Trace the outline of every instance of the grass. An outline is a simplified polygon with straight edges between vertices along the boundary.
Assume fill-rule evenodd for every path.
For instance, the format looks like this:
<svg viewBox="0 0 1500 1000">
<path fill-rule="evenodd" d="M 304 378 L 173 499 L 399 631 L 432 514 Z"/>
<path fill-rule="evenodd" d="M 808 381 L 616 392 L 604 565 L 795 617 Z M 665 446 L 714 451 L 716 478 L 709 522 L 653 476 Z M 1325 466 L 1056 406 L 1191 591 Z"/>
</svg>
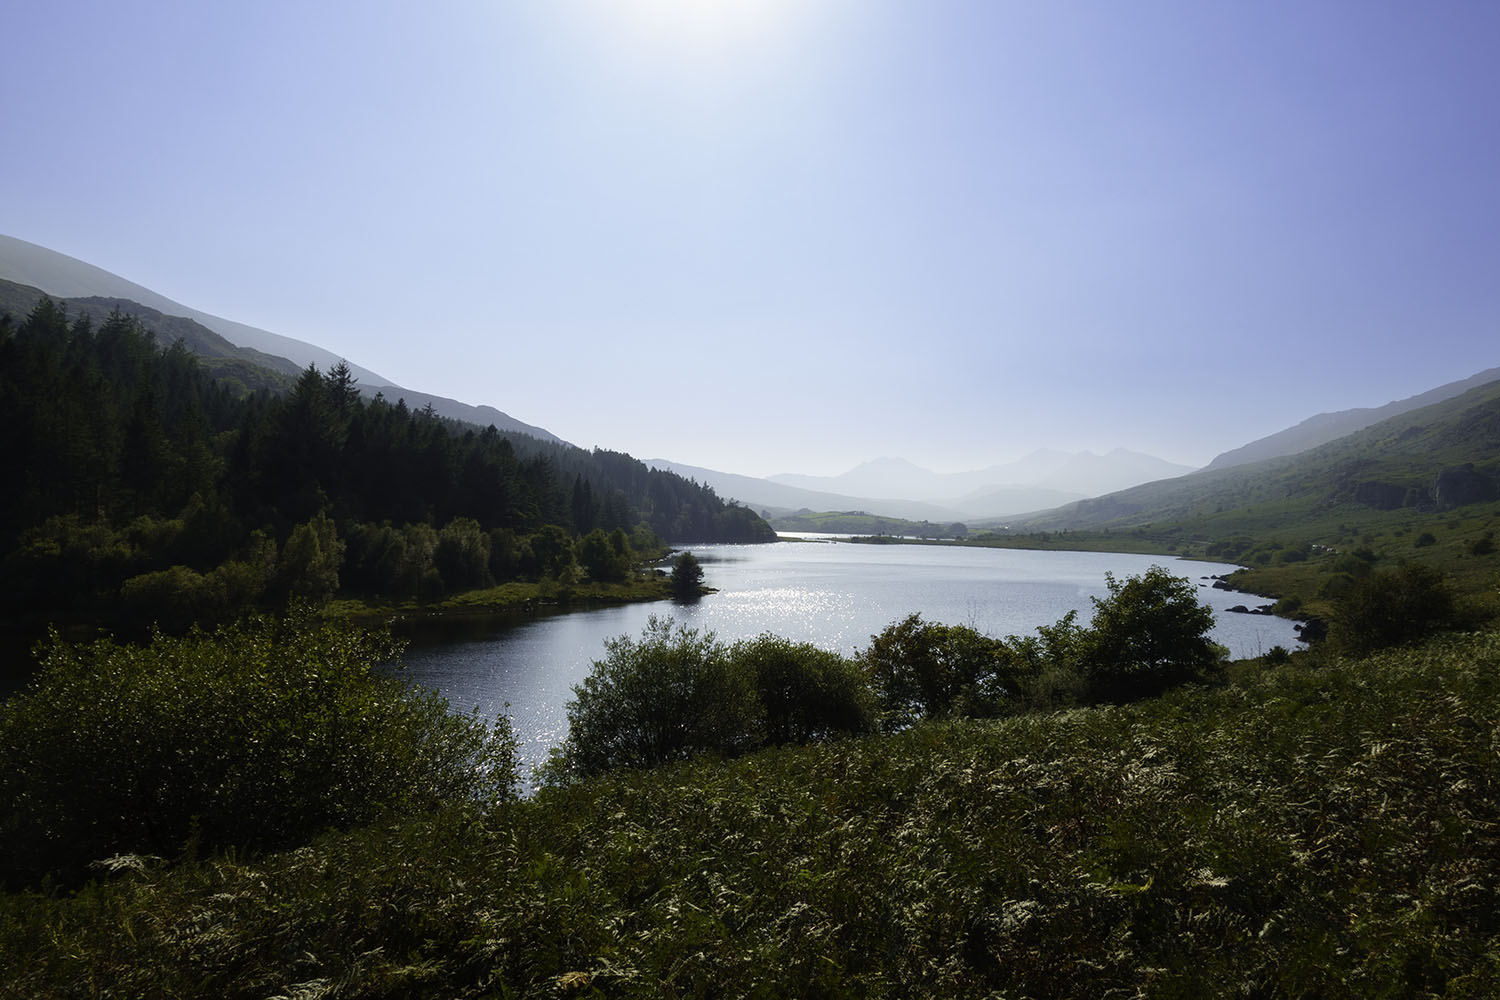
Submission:
<svg viewBox="0 0 1500 1000">
<path fill-rule="evenodd" d="M 1277 599 L 1294 598 L 1301 617 L 1330 614 L 1328 579 L 1348 571 L 1348 555 L 1363 551 L 1367 566 L 1382 570 L 1413 561 L 1439 570 L 1466 603 L 1469 616 L 1476 622 L 1500 618 L 1500 507 L 1500 503 L 1478 504 L 1444 512 L 1408 510 L 1378 511 L 1353 503 L 1329 505 L 1309 518 L 1299 516 L 1300 502 L 1289 501 L 1237 510 L 1186 523 L 1172 522 L 1114 529 L 1065 529 L 981 535 L 964 541 L 898 542 L 902 544 L 949 544 L 1002 548 L 1117 552 L 1171 555 L 1191 559 L 1237 563 L 1245 567 L 1230 580 L 1240 590 Z M 868 542 L 899 543 L 889 539 L 861 539 Z M 1418 544 L 1425 534 L 1432 540 Z"/>
<path fill-rule="evenodd" d="M 905 997 L 1495 996 L 1500 978 L 1500 636 L 1475 634 L 1355 661 L 1320 661 L 1305 653 L 1278 669 L 1243 662 L 1227 686 L 1182 690 L 1151 702 L 990 722 L 925 726 L 897 735 L 603 777 L 486 813 L 463 807 L 322 839 L 300 850 L 256 858 L 223 856 L 175 865 L 127 858 L 75 895 L 18 894 L 0 898 L 0 955 L 10 996 L 546 996 Z"/>
<path fill-rule="evenodd" d="M 516 581 L 455 594 L 433 601 L 410 599 L 392 601 L 352 598 L 333 600 L 323 610 L 328 616 L 359 622 L 388 622 L 394 619 L 452 615 L 488 614 L 545 607 L 562 607 L 619 604 L 670 599 L 672 595 L 670 580 L 665 574 L 644 573 L 622 582 L 590 581 L 579 583 Z"/>
</svg>

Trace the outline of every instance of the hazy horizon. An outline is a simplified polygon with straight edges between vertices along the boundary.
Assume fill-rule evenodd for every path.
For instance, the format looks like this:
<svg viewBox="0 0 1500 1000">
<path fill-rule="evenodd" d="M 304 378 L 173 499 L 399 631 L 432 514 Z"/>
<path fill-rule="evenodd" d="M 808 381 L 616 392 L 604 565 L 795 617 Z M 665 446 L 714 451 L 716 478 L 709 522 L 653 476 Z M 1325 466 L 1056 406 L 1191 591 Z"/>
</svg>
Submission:
<svg viewBox="0 0 1500 1000">
<path fill-rule="evenodd" d="M 10 56 L 0 68 L 17 152 L 0 169 L 8 199 L 0 230 L 103 268 L 194 308 L 316 344 L 411 388 L 495 407 L 574 442 L 748 475 L 838 475 L 879 456 L 897 456 L 941 474 L 1007 463 L 1042 448 L 1103 454 L 1120 447 L 1190 467 L 1321 412 L 1382 405 L 1495 366 L 1500 293 L 1500 127 L 1490 112 L 1500 8 L 1480 4 L 1376 8 L 1351 2 L 1214 7 L 1186 3 L 1017 5 L 971 0 L 579 0 L 402 4 L 111 5 L 64 0 L 10 11 Z"/>
</svg>

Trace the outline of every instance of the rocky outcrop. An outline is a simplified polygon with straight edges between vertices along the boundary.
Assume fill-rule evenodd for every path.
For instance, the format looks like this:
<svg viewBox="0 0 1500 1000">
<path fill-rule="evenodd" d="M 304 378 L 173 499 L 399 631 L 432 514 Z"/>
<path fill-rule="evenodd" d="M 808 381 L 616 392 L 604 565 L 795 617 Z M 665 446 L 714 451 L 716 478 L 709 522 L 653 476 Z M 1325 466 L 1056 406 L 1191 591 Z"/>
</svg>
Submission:
<svg viewBox="0 0 1500 1000">
<path fill-rule="evenodd" d="M 1434 494 L 1438 509 L 1442 510 L 1500 499 L 1500 489 L 1493 478 L 1478 471 L 1470 463 L 1462 466 L 1452 467 L 1442 470 L 1437 476 Z"/>
<path fill-rule="evenodd" d="M 1380 510 L 1394 510 L 1411 504 L 1410 492 L 1406 486 L 1376 481 L 1357 483 L 1354 493 L 1355 500 L 1359 503 Z"/>
<path fill-rule="evenodd" d="M 1328 624 L 1321 619 L 1314 617 L 1293 628 L 1299 633 L 1298 641 L 1306 642 L 1310 644 L 1325 640 L 1328 634 Z"/>
</svg>

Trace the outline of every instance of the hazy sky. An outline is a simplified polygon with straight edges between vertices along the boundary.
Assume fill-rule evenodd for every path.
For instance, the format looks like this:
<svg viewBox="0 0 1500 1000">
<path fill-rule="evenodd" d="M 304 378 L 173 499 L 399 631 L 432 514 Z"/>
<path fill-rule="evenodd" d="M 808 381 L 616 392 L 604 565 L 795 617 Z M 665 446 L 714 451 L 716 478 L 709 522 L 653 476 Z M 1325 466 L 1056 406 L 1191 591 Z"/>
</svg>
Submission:
<svg viewBox="0 0 1500 1000">
<path fill-rule="evenodd" d="M 577 442 L 748 474 L 837 473 L 865 459 L 896 454 L 944 472 L 1011 460 L 1037 447 L 1140 450 L 1192 465 L 1319 411 L 1385 403 L 1500 363 L 1500 3 L 1466 2 L 1006 2 L 1002 0 L 520 0 L 361 2 L 7 2 L 0 74 L 0 231 L 87 260 L 196 308 L 316 343 L 407 386 L 497 407 Z"/>
</svg>

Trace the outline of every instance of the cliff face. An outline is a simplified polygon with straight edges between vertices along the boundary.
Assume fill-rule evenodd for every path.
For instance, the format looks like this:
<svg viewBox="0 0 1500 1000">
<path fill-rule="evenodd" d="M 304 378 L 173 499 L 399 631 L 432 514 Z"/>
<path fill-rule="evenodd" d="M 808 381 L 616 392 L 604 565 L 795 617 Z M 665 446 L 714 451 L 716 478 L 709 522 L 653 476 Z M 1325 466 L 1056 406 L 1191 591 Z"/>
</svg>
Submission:
<svg viewBox="0 0 1500 1000">
<path fill-rule="evenodd" d="M 1478 471 L 1470 464 L 1444 469 L 1438 474 L 1434 489 L 1434 498 L 1439 509 L 1445 510 L 1451 508 L 1500 499 L 1500 489 L 1493 478 Z"/>
</svg>

